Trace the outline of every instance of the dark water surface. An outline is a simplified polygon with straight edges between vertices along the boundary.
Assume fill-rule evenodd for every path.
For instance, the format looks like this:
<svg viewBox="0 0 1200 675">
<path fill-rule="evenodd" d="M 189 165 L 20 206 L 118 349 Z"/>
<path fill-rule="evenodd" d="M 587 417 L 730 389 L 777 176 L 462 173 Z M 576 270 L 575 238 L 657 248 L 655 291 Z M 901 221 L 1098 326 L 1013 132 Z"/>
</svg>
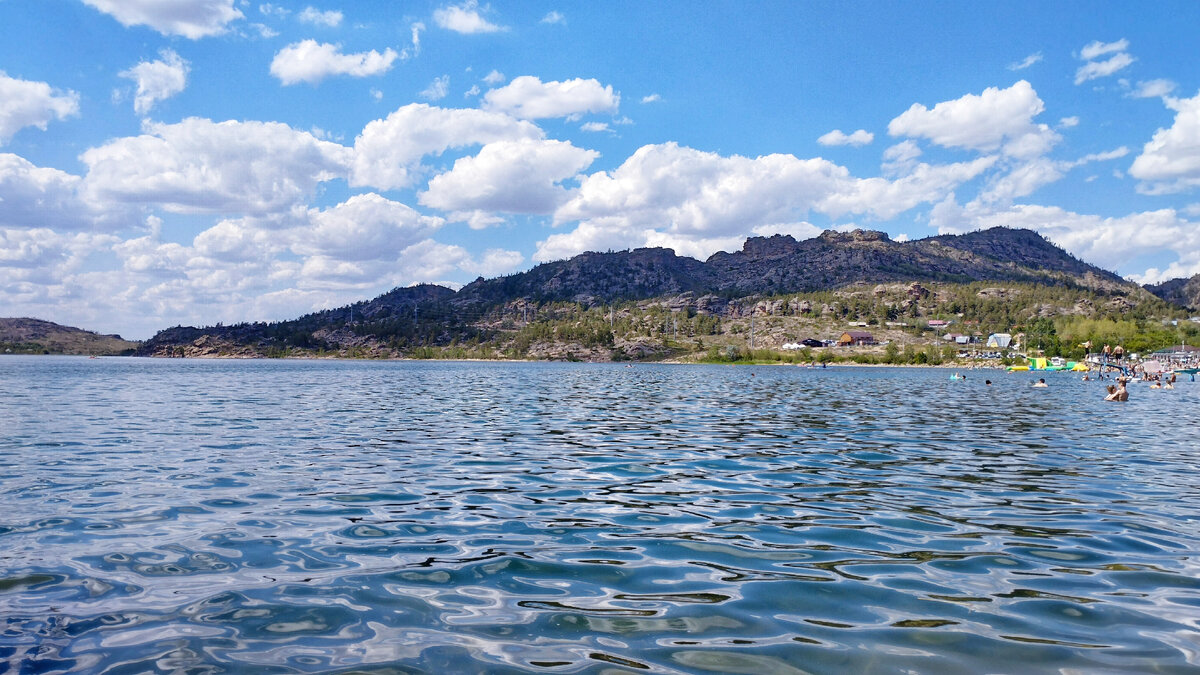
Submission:
<svg viewBox="0 0 1200 675">
<path fill-rule="evenodd" d="M 1128 404 L 1103 403 L 1102 384 L 1052 374 L 1049 389 L 1031 389 L 1029 374 L 971 373 L 967 381 L 950 381 L 945 370 L 477 363 L 212 361 L 3 357 L 0 365 L 0 672 L 590 672 L 733 673 L 1200 672 L 1200 383 L 1183 382 L 1172 392 L 1133 386 Z"/>
</svg>

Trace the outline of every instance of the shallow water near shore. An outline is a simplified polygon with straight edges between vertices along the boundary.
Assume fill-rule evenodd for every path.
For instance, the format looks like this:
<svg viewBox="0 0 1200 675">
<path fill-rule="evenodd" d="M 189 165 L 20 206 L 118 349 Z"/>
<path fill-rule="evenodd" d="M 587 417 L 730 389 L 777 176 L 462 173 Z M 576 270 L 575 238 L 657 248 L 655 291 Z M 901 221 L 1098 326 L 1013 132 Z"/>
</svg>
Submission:
<svg viewBox="0 0 1200 675">
<path fill-rule="evenodd" d="M 1038 375 L 973 370 L 957 382 L 944 370 L 579 364 L 313 361 L 221 361 L 0 357 L 0 672 L 609 672 L 726 673 L 1197 672 L 1200 665 L 1200 382 L 1158 392 L 1135 383 L 1128 404 L 1103 403 L 1103 385 L 1065 373 L 1046 375 L 1050 388 L 1030 389 Z"/>
</svg>

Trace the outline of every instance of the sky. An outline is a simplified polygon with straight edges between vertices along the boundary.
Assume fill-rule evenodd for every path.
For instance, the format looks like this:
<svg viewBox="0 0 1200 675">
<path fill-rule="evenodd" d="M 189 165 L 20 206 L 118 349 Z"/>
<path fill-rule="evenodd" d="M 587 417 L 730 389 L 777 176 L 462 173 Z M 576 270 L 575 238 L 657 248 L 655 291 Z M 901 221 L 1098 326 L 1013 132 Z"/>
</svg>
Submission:
<svg viewBox="0 0 1200 675">
<path fill-rule="evenodd" d="M 1079 258 L 1145 284 L 1200 272 L 1200 2 L 1179 2 L 642 2 L 322 0 L 313 3 L 236 0 L 0 0 L 0 316 L 29 316 L 141 340 L 169 326 L 282 320 L 376 296 L 398 286 L 429 282 L 455 287 L 586 252 L 661 246 L 698 258 L 740 249 L 746 238 L 781 233 L 807 239 L 826 229 L 874 229 L 901 240 L 1001 226 L 1032 228 Z"/>
</svg>

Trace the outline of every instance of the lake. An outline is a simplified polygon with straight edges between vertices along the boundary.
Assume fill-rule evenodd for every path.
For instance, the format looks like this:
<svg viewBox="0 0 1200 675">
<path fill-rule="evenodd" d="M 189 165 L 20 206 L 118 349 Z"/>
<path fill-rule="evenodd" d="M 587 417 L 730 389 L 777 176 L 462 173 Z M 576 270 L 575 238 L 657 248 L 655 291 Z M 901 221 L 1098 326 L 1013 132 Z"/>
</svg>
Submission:
<svg viewBox="0 0 1200 675">
<path fill-rule="evenodd" d="M 0 356 L 0 672 L 761 673 L 1200 672 L 1200 384 L 1184 381 L 1170 391 L 1134 384 L 1128 404 L 1105 403 L 1102 383 L 1051 372 L 1046 390 L 1029 388 L 1038 374 L 971 371 L 959 382 L 942 369 L 329 361 L 216 361 Z"/>
</svg>

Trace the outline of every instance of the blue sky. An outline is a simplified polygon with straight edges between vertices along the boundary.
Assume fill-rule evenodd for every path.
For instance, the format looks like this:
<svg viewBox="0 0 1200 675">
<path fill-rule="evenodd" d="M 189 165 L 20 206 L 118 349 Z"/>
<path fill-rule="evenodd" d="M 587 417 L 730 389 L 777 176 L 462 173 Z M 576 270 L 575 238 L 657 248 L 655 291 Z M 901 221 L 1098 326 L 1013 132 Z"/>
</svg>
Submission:
<svg viewBox="0 0 1200 675">
<path fill-rule="evenodd" d="M 140 339 L 171 325 L 285 319 L 422 281 L 459 285 L 587 251 L 663 245 L 702 259 L 718 250 L 737 250 L 748 236 L 787 233 L 802 239 L 828 229 L 877 228 L 900 240 L 1001 225 L 1034 228 L 1080 258 L 1144 283 L 1200 273 L 1200 72 L 1196 64 L 1200 3 L 704 2 L 251 2 L 240 0 L 0 0 L 0 315 L 42 318 Z"/>
</svg>

